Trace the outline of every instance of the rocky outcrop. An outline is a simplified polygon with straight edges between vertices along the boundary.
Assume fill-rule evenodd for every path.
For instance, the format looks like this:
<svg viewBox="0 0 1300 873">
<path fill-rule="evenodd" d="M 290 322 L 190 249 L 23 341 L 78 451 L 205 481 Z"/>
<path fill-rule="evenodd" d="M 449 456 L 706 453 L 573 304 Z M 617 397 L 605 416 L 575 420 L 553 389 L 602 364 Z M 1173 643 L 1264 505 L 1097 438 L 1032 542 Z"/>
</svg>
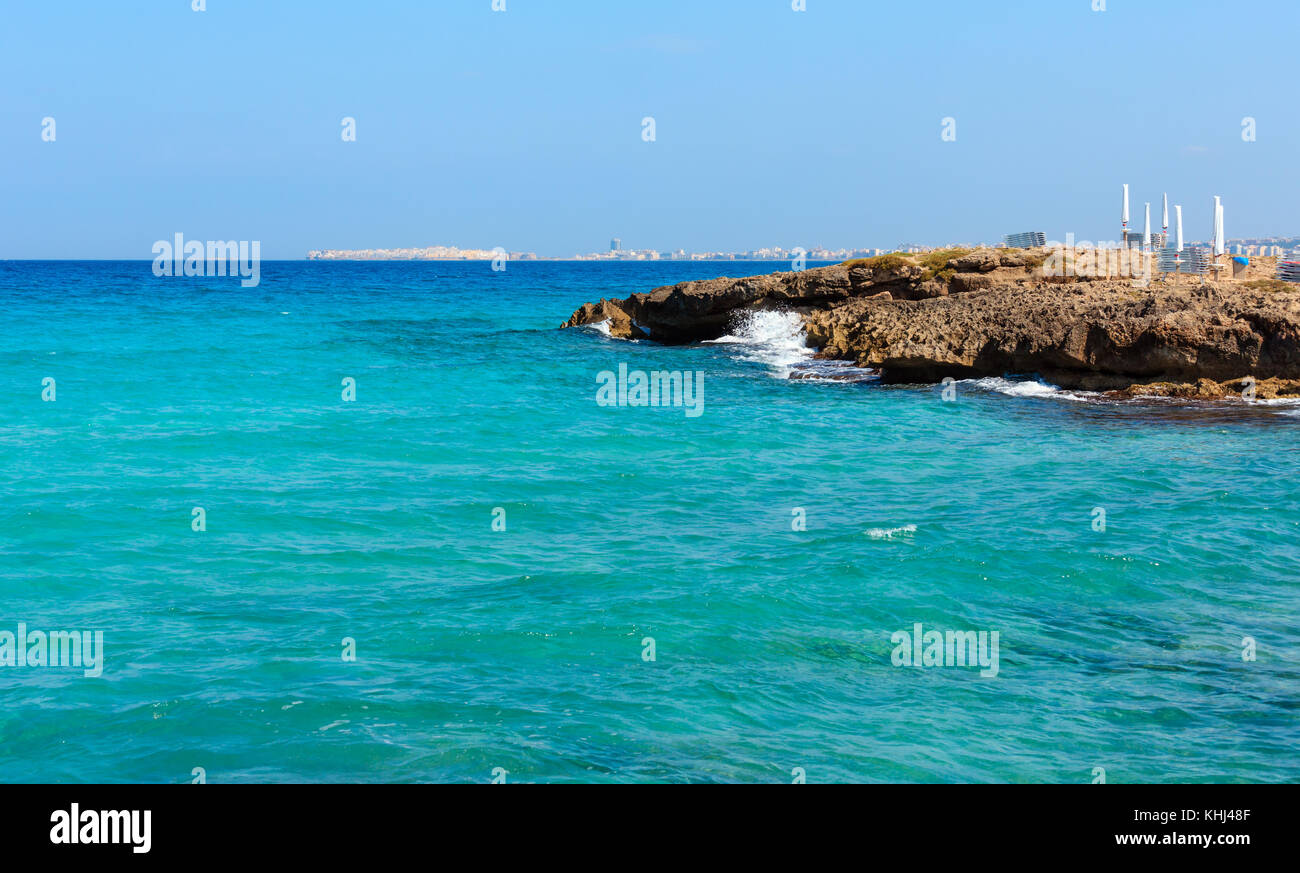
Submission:
<svg viewBox="0 0 1300 873">
<path fill-rule="evenodd" d="M 652 339 L 673 344 L 714 338 L 725 333 L 735 312 L 754 309 L 792 309 L 803 314 L 807 337 L 822 357 L 848 360 L 878 370 L 887 382 L 923 383 L 985 375 L 1036 374 L 1062 387 L 1186 397 L 1221 397 L 1254 385 L 1258 398 L 1300 394 L 1300 289 L 1277 283 L 1219 281 L 1202 283 L 1187 276 L 1170 283 L 1045 277 L 1041 267 L 1046 252 L 986 249 L 913 259 L 892 255 L 837 266 L 748 278 L 690 282 L 580 308 L 564 326 L 625 318 L 630 329 L 647 328 Z"/>
<path fill-rule="evenodd" d="M 1253 376 L 1256 380 L 1300 379 L 1300 292 L 1282 298 L 1225 283 L 1141 290 L 1120 282 L 1082 282 L 1070 284 L 1003 285 L 929 301 L 882 304 L 859 300 L 808 316 L 807 335 L 826 357 L 852 359 L 860 366 L 879 368 L 885 381 L 928 382 L 982 375 L 1033 372 L 1058 385 L 1093 390 L 1120 390 L 1155 382 L 1193 385 L 1203 380 L 1226 382 Z"/>
<path fill-rule="evenodd" d="M 564 328 L 608 322 L 610 336 L 621 339 L 647 339 L 647 334 L 633 322 L 627 312 L 623 310 L 618 301 L 602 299 L 596 304 L 584 304 L 562 327 Z"/>
<path fill-rule="evenodd" d="M 562 327 L 570 327 L 607 320 L 612 312 L 620 313 L 650 332 L 650 337 L 660 342 L 680 344 L 716 338 L 724 333 L 735 312 L 748 309 L 820 307 L 850 299 L 854 292 L 847 267 L 837 266 L 799 272 L 782 273 L 738 279 L 718 279 L 683 283 L 633 295 L 624 300 L 605 300 L 579 308 Z"/>
</svg>

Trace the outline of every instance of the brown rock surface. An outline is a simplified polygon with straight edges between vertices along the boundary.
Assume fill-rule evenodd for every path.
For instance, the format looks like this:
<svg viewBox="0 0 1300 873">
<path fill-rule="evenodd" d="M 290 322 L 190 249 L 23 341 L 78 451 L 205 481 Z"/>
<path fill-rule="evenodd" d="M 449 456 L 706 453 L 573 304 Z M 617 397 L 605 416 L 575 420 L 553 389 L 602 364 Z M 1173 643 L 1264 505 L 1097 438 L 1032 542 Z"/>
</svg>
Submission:
<svg viewBox="0 0 1300 873">
<path fill-rule="evenodd" d="M 1169 282 L 1042 276 L 1044 251 L 984 250 L 910 261 L 896 255 L 793 273 L 681 283 L 617 301 L 583 305 L 564 326 L 602 321 L 648 328 L 652 339 L 676 344 L 714 338 L 725 333 L 734 312 L 755 309 L 793 309 L 803 314 L 809 343 L 825 358 L 853 360 L 860 366 L 878 368 L 889 382 L 936 382 L 945 378 L 1035 373 L 1063 387 L 1163 396 L 1216 398 L 1240 394 L 1250 376 L 1258 398 L 1300 395 L 1300 288 L 1282 284 L 1223 280 L 1206 282 L 1184 276 Z"/>
<path fill-rule="evenodd" d="M 606 320 L 614 310 L 624 313 L 641 326 L 649 329 L 651 338 L 664 343 L 684 343 L 716 338 L 724 334 L 734 312 L 750 309 L 771 308 L 801 308 L 848 300 L 854 294 L 847 267 L 833 266 L 798 272 L 781 273 L 737 279 L 727 278 L 682 283 L 632 295 L 621 301 L 602 300 L 599 304 L 585 304 L 561 327 L 570 327 Z M 870 293 L 877 293 L 885 288 L 874 288 Z"/>
<path fill-rule="evenodd" d="M 1267 396 L 1264 380 L 1300 379 L 1300 291 L 1285 295 L 1254 292 L 1225 283 L 1169 288 L 1135 288 L 1128 282 L 1109 281 L 1066 284 L 999 285 L 979 291 L 924 301 L 897 301 L 885 304 L 857 300 L 809 315 L 806 332 L 823 357 L 853 359 L 858 365 L 881 368 L 885 380 L 895 382 L 934 382 L 948 376 L 956 378 L 1011 373 L 1037 373 L 1057 385 L 1092 390 L 1119 390 L 1156 382 L 1194 385 L 1200 381 L 1226 382 L 1252 376 L 1261 382 L 1260 396 Z M 1217 385 L 1200 394 L 1218 392 Z"/>
<path fill-rule="evenodd" d="M 561 327 L 565 328 L 608 321 L 611 336 L 622 339 L 647 339 L 647 334 L 633 322 L 632 318 L 621 307 L 617 301 L 602 299 L 596 304 L 585 304 Z"/>
</svg>

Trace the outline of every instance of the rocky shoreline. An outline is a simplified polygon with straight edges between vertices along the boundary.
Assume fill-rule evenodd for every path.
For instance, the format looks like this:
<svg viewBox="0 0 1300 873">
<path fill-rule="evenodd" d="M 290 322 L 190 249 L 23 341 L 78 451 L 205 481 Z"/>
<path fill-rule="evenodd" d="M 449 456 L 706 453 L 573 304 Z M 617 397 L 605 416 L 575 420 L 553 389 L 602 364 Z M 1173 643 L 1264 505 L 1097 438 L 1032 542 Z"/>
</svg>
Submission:
<svg viewBox="0 0 1300 873">
<path fill-rule="evenodd" d="M 1063 272 L 1049 250 L 977 249 L 912 256 L 890 255 L 797 272 L 686 282 L 619 299 L 583 304 L 562 327 L 608 322 L 611 336 L 681 345 L 723 336 L 739 313 L 773 309 L 798 312 L 818 357 L 848 361 L 880 371 L 882 380 L 895 383 L 933 383 L 949 378 L 1034 374 L 1065 388 L 1139 395 L 1211 399 L 1239 396 L 1253 384 L 1258 399 L 1300 396 L 1300 286 L 1262 278 L 1206 280 L 1181 275 L 1169 281 L 1048 275 Z"/>
</svg>

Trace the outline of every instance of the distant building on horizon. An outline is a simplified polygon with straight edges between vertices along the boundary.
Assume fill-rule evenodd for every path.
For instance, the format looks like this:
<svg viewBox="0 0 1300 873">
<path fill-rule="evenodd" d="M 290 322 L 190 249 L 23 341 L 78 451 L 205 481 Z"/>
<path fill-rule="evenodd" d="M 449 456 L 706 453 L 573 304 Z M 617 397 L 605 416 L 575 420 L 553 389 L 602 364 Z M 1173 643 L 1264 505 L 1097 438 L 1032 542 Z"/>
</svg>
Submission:
<svg viewBox="0 0 1300 873">
<path fill-rule="evenodd" d="M 621 251 L 621 238 L 612 238 L 610 245 L 610 252 L 616 252 Z"/>
<path fill-rule="evenodd" d="M 1046 234 L 1043 232 L 1023 232 L 1019 233 L 1009 234 L 1004 237 L 1004 242 L 1007 247 L 1014 248 L 1029 248 L 1042 247 L 1046 245 Z"/>
</svg>

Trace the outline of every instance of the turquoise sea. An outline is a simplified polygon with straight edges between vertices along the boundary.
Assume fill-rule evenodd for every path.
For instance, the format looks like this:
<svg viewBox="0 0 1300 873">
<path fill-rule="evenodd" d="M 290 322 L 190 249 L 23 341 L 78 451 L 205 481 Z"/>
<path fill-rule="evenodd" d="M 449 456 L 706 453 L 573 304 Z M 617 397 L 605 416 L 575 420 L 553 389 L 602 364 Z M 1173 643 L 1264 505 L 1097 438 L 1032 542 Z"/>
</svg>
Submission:
<svg viewBox="0 0 1300 873">
<path fill-rule="evenodd" d="M 556 330 L 580 303 L 688 279 L 765 272 L 780 264 L 516 262 L 496 273 L 485 263 L 265 263 L 255 289 L 226 278 L 155 278 L 145 262 L 0 262 L 0 630 L 102 630 L 105 656 L 101 677 L 70 667 L 0 666 L 0 781 L 117 782 L 260 781 L 631 782 L 952 781 L 1115 782 L 1300 780 L 1300 408 L 1265 404 L 1112 403 L 1013 378 L 957 383 L 950 402 L 938 386 L 887 386 L 805 360 L 795 323 L 776 314 L 736 326 L 730 341 L 678 348 L 612 340 L 594 329 Z M 703 373 L 703 410 L 597 405 L 597 374 L 619 368 Z M 893 634 L 928 629 L 999 634 L 998 675 L 965 666 L 895 667 Z M 207 530 L 192 530 L 194 507 L 203 507 Z M 356 401 L 342 400 L 344 378 L 355 379 Z"/>
</svg>

